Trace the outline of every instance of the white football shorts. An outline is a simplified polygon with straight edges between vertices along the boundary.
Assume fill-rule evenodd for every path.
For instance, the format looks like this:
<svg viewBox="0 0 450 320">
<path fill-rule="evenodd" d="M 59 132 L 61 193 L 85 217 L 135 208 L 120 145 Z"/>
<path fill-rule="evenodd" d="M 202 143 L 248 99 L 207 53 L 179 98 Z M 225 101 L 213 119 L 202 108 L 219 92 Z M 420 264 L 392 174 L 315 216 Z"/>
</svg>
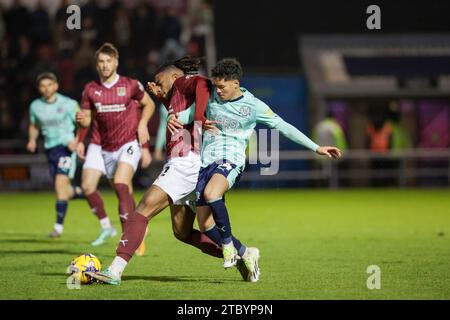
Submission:
<svg viewBox="0 0 450 320">
<path fill-rule="evenodd" d="M 174 157 L 169 159 L 165 164 L 160 174 L 153 184 L 159 187 L 169 195 L 174 205 L 192 205 L 192 202 L 195 202 L 195 190 L 201 164 L 201 159 L 199 155 L 191 151 L 186 157 Z"/>
<path fill-rule="evenodd" d="M 101 174 L 106 174 L 106 172 L 104 160 L 102 156 L 102 151 L 101 146 L 96 144 L 90 143 L 87 150 L 84 163 L 82 168 L 90 169 L 94 169 L 99 171 L 103 173 Z"/>
<path fill-rule="evenodd" d="M 120 148 L 116 151 L 110 152 L 102 150 L 102 156 L 104 160 L 105 164 L 106 171 L 106 175 L 108 179 L 112 179 L 114 176 L 119 162 L 124 162 L 132 166 L 135 172 L 136 171 L 141 157 L 141 149 L 139 144 L 137 140 L 133 141 L 125 144 Z"/>
</svg>

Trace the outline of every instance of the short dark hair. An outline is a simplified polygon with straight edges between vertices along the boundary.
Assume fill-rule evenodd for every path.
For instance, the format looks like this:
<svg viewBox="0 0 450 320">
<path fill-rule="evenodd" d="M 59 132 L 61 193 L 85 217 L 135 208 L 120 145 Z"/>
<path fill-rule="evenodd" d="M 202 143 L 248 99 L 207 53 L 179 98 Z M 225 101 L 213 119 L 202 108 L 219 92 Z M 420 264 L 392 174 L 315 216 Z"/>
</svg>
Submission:
<svg viewBox="0 0 450 320">
<path fill-rule="evenodd" d="M 58 82 L 57 78 L 55 74 L 51 72 L 43 72 L 38 75 L 36 79 L 36 84 L 39 85 L 42 80 L 46 79 L 51 80 L 55 82 Z"/>
<path fill-rule="evenodd" d="M 106 54 L 113 57 L 117 59 L 119 59 L 119 52 L 115 46 L 113 44 L 106 42 L 96 51 L 95 56 L 96 61 L 100 53 Z"/>
<path fill-rule="evenodd" d="M 199 68 L 202 63 L 203 58 L 199 58 L 186 56 L 180 59 L 179 59 L 172 62 L 167 62 L 160 66 L 156 72 L 155 74 L 162 72 L 171 68 L 177 68 L 183 71 L 183 73 L 188 74 L 194 74 L 198 73 Z"/>
<path fill-rule="evenodd" d="M 213 68 L 211 73 L 213 78 L 223 79 L 227 81 L 232 80 L 238 80 L 240 81 L 243 74 L 242 67 L 240 63 L 234 58 L 225 58 L 219 61 L 218 61 L 214 68 Z"/>
</svg>

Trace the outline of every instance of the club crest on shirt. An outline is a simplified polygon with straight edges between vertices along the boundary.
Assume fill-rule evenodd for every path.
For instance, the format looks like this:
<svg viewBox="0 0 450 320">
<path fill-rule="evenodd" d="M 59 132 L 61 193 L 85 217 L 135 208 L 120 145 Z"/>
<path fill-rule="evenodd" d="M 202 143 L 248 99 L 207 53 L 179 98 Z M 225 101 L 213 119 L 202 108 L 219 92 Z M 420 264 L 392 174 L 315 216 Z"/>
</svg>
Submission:
<svg viewBox="0 0 450 320">
<path fill-rule="evenodd" d="M 117 95 L 120 97 L 122 97 L 126 95 L 126 87 L 118 87 L 117 90 Z"/>
<path fill-rule="evenodd" d="M 244 106 L 240 108 L 239 112 L 242 117 L 248 117 L 251 113 L 251 108 L 247 106 Z"/>
</svg>

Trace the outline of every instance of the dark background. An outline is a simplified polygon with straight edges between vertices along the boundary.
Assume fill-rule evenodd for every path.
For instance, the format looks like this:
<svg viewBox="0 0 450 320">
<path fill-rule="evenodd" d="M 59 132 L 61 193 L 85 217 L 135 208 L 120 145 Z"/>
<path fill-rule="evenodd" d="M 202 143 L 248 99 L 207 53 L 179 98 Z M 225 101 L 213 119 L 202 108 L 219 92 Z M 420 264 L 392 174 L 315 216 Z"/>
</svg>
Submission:
<svg viewBox="0 0 450 320">
<path fill-rule="evenodd" d="M 384 33 L 443 33 L 450 32 L 450 1 L 436 0 L 427 1 L 407 0 L 375 1 L 348 0 L 344 1 L 332 1 L 320 0 L 308 1 L 230 0 L 228 1 L 214 1 L 215 23 L 215 34 L 218 58 L 233 56 L 239 59 L 248 71 L 299 72 L 301 68 L 298 52 L 298 37 L 302 34 L 335 34 L 351 33 L 373 35 Z M 366 20 L 369 15 L 365 11 L 370 4 L 375 4 L 381 7 L 381 30 L 367 30 L 366 25 Z"/>
</svg>

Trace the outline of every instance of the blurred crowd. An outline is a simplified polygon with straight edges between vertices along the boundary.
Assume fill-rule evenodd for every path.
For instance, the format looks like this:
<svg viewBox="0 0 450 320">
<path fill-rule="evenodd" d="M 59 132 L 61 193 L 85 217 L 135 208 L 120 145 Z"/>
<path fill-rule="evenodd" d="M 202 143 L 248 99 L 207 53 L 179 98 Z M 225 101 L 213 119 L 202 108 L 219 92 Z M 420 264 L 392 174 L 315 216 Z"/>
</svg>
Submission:
<svg viewBox="0 0 450 320">
<path fill-rule="evenodd" d="M 61 1 L 56 10 L 51 10 L 44 1 L 37 0 L 33 8 L 23 5 L 21 1 L 15 1 L 8 7 L 0 6 L 0 139 L 20 138 L 26 135 L 27 113 L 30 102 L 38 96 L 35 86 L 35 79 L 38 74 L 45 71 L 53 72 L 58 76 L 61 93 L 69 96 L 79 101 L 84 84 L 97 78 L 93 59 L 96 49 L 104 42 L 112 42 L 120 49 L 119 73 L 138 79 L 144 84 L 151 79 L 156 69 L 161 63 L 187 55 L 198 56 L 206 56 L 208 37 L 212 34 L 213 16 L 210 2 L 206 0 L 155 1 L 147 0 L 128 1 L 110 0 Z M 81 10 L 81 30 L 69 30 L 65 24 L 70 15 L 66 12 L 68 5 L 79 2 Z"/>
</svg>

